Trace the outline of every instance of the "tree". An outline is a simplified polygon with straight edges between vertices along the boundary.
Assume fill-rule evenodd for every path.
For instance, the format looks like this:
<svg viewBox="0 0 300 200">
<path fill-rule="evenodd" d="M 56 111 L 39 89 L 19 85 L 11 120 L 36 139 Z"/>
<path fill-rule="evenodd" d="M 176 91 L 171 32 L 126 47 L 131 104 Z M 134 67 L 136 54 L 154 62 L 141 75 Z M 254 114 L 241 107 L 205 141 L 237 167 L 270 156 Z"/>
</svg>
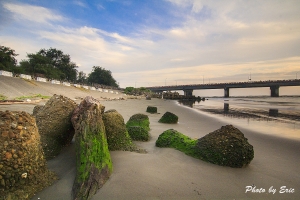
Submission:
<svg viewBox="0 0 300 200">
<path fill-rule="evenodd" d="M 66 54 L 65 54 L 60 50 L 58 50 L 54 48 L 51 48 L 47 50 L 46 49 L 42 49 L 38 52 L 35 54 L 27 54 L 28 60 L 23 60 L 20 62 L 20 66 L 24 68 L 26 72 L 27 72 L 34 75 L 35 74 L 39 73 L 40 74 L 44 74 L 47 78 L 51 79 L 66 80 L 70 82 L 74 82 L 76 81 L 77 73 L 76 67 L 77 69 L 77 67 L 75 63 L 71 62 L 70 55 Z"/>
<path fill-rule="evenodd" d="M 77 83 L 84 84 L 88 83 L 87 82 L 87 79 L 86 74 L 82 71 L 81 70 L 78 74 L 77 81 Z"/>
<path fill-rule="evenodd" d="M 19 55 L 14 52 L 16 51 L 8 47 L 2 46 L 0 46 L 0 70 L 12 71 L 16 66 L 17 62 L 18 61 L 14 58 Z"/>
<path fill-rule="evenodd" d="M 98 66 L 94 66 L 92 71 L 89 75 L 88 78 L 88 82 L 90 83 L 94 83 L 106 85 L 110 86 L 119 87 L 116 81 L 112 76 L 112 75 L 111 71 L 110 71 Z"/>
</svg>

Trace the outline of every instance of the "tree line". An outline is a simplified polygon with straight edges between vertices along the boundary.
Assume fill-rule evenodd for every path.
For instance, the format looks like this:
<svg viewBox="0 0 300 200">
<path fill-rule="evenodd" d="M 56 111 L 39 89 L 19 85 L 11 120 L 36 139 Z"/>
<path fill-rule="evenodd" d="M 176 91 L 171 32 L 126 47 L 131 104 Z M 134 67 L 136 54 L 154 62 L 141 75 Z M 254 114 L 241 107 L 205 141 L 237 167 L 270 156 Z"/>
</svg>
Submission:
<svg viewBox="0 0 300 200">
<path fill-rule="evenodd" d="M 0 46 L 0 70 L 8 71 L 14 74 L 25 74 L 30 75 L 34 77 L 43 77 L 48 79 L 53 80 L 67 81 L 72 83 L 87 84 L 97 84 L 111 86 L 116 87 L 120 87 L 116 81 L 113 77 L 111 71 L 106 69 L 99 66 L 93 66 L 92 72 L 87 75 L 82 71 L 77 70 L 78 66 L 72 61 L 70 55 L 64 53 L 60 50 L 54 48 L 46 49 L 42 49 L 36 53 L 27 53 L 27 59 L 22 60 L 18 63 L 15 57 L 18 56 L 13 49 L 4 46 Z"/>
</svg>

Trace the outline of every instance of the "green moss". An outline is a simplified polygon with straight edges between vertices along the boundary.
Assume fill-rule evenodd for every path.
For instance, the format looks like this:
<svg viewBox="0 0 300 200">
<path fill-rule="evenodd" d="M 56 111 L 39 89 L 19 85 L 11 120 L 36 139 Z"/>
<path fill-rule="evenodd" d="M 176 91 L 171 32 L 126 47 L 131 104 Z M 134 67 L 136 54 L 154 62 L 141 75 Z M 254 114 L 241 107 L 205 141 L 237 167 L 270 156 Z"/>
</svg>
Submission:
<svg viewBox="0 0 300 200">
<path fill-rule="evenodd" d="M 144 127 L 136 126 L 131 126 L 127 128 L 129 134 L 132 139 L 132 140 L 139 141 L 148 141 L 150 139 L 148 131 L 143 128 Z"/>
<path fill-rule="evenodd" d="M 165 147 L 174 148 L 188 155 L 195 157 L 197 157 L 197 155 L 195 153 L 195 146 L 197 142 L 197 140 L 194 140 L 173 129 L 169 129 L 160 134 L 156 142 L 156 146 L 159 147 Z"/>
<path fill-rule="evenodd" d="M 149 117 L 147 115 L 143 114 L 139 114 L 141 113 L 137 114 L 136 114 L 130 117 L 130 118 L 126 124 L 127 129 L 128 128 L 132 126 L 139 126 L 143 128 L 148 131 L 150 130 L 150 124 Z"/>
<path fill-rule="evenodd" d="M 149 106 L 148 105 L 146 112 L 153 113 L 157 113 L 157 107 Z"/>
<path fill-rule="evenodd" d="M 178 122 L 178 116 L 170 112 L 166 112 L 161 118 L 159 121 L 161 123 L 165 123 L 174 124 Z"/>
<path fill-rule="evenodd" d="M 88 127 L 87 127 L 82 135 L 77 137 L 85 137 L 83 138 L 78 138 L 79 142 L 77 143 L 79 151 L 77 157 L 77 172 L 78 176 L 77 178 L 77 182 L 81 182 L 86 181 L 90 174 L 90 171 L 91 165 L 95 165 L 94 166 L 101 171 L 101 170 L 106 167 L 109 169 L 110 173 L 112 172 L 112 164 L 107 142 L 105 135 L 105 133 L 100 129 L 96 131 L 96 133 Z"/>
</svg>

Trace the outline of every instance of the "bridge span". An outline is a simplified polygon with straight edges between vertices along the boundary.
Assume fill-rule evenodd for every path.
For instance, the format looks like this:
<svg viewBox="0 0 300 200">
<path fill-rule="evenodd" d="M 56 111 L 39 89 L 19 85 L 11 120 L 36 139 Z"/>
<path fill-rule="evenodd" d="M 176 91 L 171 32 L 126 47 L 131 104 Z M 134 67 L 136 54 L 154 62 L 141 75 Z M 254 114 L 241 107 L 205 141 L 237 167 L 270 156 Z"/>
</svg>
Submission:
<svg viewBox="0 0 300 200">
<path fill-rule="evenodd" d="M 258 81 L 240 82 L 218 83 L 201 84 L 187 85 L 181 85 L 161 86 L 147 87 L 148 90 L 149 88 L 152 92 L 161 93 L 165 91 L 170 91 L 183 90 L 185 96 L 192 96 L 193 94 L 193 90 L 208 89 L 224 89 L 224 97 L 230 97 L 229 92 L 230 88 L 246 88 L 265 87 L 269 87 L 270 89 L 270 96 L 273 97 L 279 97 L 279 88 L 283 86 L 300 86 L 300 79 L 295 79 L 291 80 L 278 80 Z"/>
</svg>

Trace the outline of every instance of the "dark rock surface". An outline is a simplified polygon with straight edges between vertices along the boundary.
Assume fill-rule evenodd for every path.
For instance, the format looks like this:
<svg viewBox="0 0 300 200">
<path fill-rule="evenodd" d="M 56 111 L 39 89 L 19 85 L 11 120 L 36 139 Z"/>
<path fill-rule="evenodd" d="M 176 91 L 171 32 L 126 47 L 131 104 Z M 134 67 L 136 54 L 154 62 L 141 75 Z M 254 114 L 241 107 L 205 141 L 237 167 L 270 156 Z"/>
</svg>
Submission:
<svg viewBox="0 0 300 200">
<path fill-rule="evenodd" d="M 254 153 L 253 146 L 249 143 L 247 138 L 245 138 L 243 133 L 238 129 L 231 125 L 226 125 L 215 131 L 214 131 L 199 139 L 198 140 L 195 148 L 196 152 L 201 159 L 212 163 L 225 166 L 236 167 L 243 167 L 247 165 L 251 162 L 254 157 Z"/>
<path fill-rule="evenodd" d="M 131 126 L 139 126 L 143 128 L 148 131 L 150 130 L 150 123 L 149 118 L 148 116 L 144 114 L 139 113 L 137 114 L 132 115 L 128 121 L 127 120 L 126 126 L 127 128 Z"/>
<path fill-rule="evenodd" d="M 40 141 L 40 138 L 34 117 L 25 112 L 10 111 L 0 112 L 0 186 L 0 199 L 30 199 L 36 192 L 49 185 L 56 179 L 55 175 L 47 169 L 46 162 Z"/>
<path fill-rule="evenodd" d="M 137 141 L 149 141 L 150 137 L 149 132 L 142 127 L 138 126 L 131 126 L 127 128 L 129 134 L 132 140 Z"/>
<path fill-rule="evenodd" d="M 76 175 L 73 186 L 72 193 L 73 199 L 90 199 L 105 183 L 109 177 L 112 171 L 112 164 L 106 137 L 104 124 L 102 118 L 105 107 L 101 105 L 99 101 L 89 96 L 87 96 L 74 111 L 72 117 L 72 121 L 75 131 L 75 140 L 76 162 Z"/>
<path fill-rule="evenodd" d="M 152 106 L 148 106 L 146 110 L 146 112 L 151 113 L 157 113 L 157 107 Z"/>
<path fill-rule="evenodd" d="M 61 95 L 53 95 L 46 103 L 43 107 L 39 106 L 34 109 L 34 114 L 41 138 L 42 145 L 46 158 L 47 159 L 51 159 L 59 154 L 63 146 L 68 145 L 71 141 L 74 135 L 74 130 L 71 121 L 71 116 L 74 110 L 77 105 L 74 101 L 68 98 Z"/>
</svg>

